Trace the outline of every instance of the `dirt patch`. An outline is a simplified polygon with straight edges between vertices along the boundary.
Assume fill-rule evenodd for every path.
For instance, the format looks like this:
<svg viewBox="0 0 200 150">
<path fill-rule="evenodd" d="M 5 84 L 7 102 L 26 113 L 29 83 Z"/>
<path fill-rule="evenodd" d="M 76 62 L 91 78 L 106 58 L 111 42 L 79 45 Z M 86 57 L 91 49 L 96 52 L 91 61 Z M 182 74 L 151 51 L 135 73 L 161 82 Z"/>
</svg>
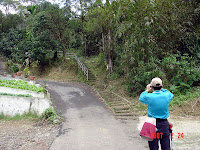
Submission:
<svg viewBox="0 0 200 150">
<path fill-rule="evenodd" d="M 53 141 L 56 137 L 58 134 L 59 126 L 57 125 L 48 124 L 45 122 L 40 122 L 36 123 L 32 121 L 26 120 L 22 120 L 18 121 L 0 121 L 0 149 L 3 150 L 8 150 L 12 149 L 23 150 L 29 149 L 30 150 L 41 150 L 48 149 Z"/>
<path fill-rule="evenodd" d="M 65 60 L 67 61 L 63 64 L 58 65 L 50 67 L 48 66 L 41 66 L 43 67 L 36 69 L 38 70 L 31 70 L 31 72 L 35 72 L 36 79 L 43 80 L 53 81 L 64 82 L 79 82 L 79 78 L 78 80 L 76 69 L 77 69 L 76 63 L 75 66 L 72 66 L 73 60 Z M 66 65 L 69 64 L 69 66 Z"/>
</svg>

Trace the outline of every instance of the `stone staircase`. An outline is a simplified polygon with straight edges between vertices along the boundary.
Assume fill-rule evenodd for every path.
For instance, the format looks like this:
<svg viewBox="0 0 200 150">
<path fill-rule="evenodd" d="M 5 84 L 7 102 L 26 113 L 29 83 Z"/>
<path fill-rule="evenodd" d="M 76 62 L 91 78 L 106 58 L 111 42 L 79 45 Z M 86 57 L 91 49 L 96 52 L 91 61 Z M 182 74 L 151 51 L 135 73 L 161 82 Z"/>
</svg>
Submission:
<svg viewBox="0 0 200 150">
<path fill-rule="evenodd" d="M 95 83 L 97 79 L 96 77 L 92 72 L 90 68 L 88 68 L 88 79 L 87 83 L 93 85 L 94 85 L 94 81 Z"/>
<path fill-rule="evenodd" d="M 112 111 L 114 115 L 117 119 L 124 120 L 134 120 L 138 118 L 138 115 L 134 110 L 132 106 L 131 102 L 130 102 L 127 100 L 126 100 L 120 96 L 118 96 L 112 92 L 110 91 L 105 90 L 107 89 L 100 89 L 97 87 L 96 87 L 100 95 L 104 100 L 104 101 L 109 107 Z"/>
</svg>

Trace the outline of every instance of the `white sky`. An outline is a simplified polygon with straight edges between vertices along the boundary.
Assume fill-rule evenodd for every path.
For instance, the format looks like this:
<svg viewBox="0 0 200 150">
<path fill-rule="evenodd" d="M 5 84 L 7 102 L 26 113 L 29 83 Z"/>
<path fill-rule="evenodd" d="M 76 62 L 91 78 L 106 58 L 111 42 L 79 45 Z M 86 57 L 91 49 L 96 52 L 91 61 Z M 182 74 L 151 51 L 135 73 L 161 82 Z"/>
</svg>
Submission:
<svg viewBox="0 0 200 150">
<path fill-rule="evenodd" d="M 63 8 L 65 1 L 65 0 L 45 0 L 51 2 L 53 4 L 59 4 L 61 8 L 62 6 Z M 0 9 L 4 14 L 5 12 L 5 7 L 4 7 L 0 5 Z M 17 12 L 15 10 L 10 8 L 9 12 L 13 14 Z M 76 10 L 73 6 L 72 9 L 74 12 Z M 102 1 L 104 4 L 106 0 L 102 0 Z M 24 5 L 28 5 L 30 4 L 24 3 Z M 71 4 L 74 5 L 76 4 Z"/>
<path fill-rule="evenodd" d="M 61 7 L 64 6 L 64 2 L 61 1 L 63 0 L 45 0 L 51 2 L 53 4 L 59 4 Z M 5 12 L 5 7 L 4 7 L 0 5 L 0 9 L 4 14 Z M 13 14 L 17 12 L 13 9 L 11 8 L 10 8 L 9 12 Z M 29 3 L 30 4 L 24 3 L 24 4 L 25 6 L 31 4 Z"/>
<path fill-rule="evenodd" d="M 59 4 L 61 7 L 65 5 L 63 4 L 66 3 L 61 1 L 61 0 L 45 0 L 51 2 L 53 4 Z"/>
</svg>

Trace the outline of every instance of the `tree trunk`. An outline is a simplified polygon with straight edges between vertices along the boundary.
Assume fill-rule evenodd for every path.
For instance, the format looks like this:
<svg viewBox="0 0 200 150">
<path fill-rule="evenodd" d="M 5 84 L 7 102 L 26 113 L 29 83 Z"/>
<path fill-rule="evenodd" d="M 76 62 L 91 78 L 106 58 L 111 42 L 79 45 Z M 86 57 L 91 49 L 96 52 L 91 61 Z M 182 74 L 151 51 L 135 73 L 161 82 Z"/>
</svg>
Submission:
<svg viewBox="0 0 200 150">
<path fill-rule="evenodd" d="M 49 66 L 51 66 L 51 58 L 49 58 Z"/>
<path fill-rule="evenodd" d="M 103 32 L 102 35 L 102 41 L 103 49 L 103 53 L 105 50 L 105 46 Z"/>
<path fill-rule="evenodd" d="M 110 74 L 111 73 L 113 72 L 113 66 L 111 54 L 111 32 L 109 28 L 108 30 L 108 46 L 107 59 L 107 72 L 108 70 Z"/>
<path fill-rule="evenodd" d="M 86 36 L 85 34 L 84 37 L 84 42 L 85 40 L 84 44 L 85 42 L 84 47 L 85 51 L 84 49 L 85 53 L 85 58 L 87 55 L 87 46 L 86 39 L 87 41 Z"/>
<path fill-rule="evenodd" d="M 63 61 L 65 61 L 66 55 L 65 53 L 66 49 L 65 45 L 63 44 L 62 43 L 63 51 L 62 49 L 63 53 L 63 59 L 62 57 Z"/>
<path fill-rule="evenodd" d="M 107 57 L 107 71 L 110 73 L 114 72 L 113 71 L 113 66 L 112 59 L 110 54 L 108 54 Z"/>
<path fill-rule="evenodd" d="M 54 54 L 53 60 L 56 60 L 58 57 L 58 52 L 56 50 Z"/>
</svg>

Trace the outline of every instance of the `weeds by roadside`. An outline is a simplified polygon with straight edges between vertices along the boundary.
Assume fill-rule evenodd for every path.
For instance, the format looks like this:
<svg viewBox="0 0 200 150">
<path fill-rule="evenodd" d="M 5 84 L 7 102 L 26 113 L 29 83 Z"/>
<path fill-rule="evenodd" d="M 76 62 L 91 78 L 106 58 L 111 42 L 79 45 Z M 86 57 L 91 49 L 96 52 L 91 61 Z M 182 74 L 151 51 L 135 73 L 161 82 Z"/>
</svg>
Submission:
<svg viewBox="0 0 200 150">
<path fill-rule="evenodd" d="M 42 121 L 47 121 L 52 124 L 58 124 L 62 122 L 62 118 L 57 114 L 54 108 L 48 108 L 48 110 L 47 108 L 41 116 L 40 116 L 35 113 L 30 113 L 32 112 L 22 114 L 22 115 L 17 114 L 14 116 L 4 115 L 2 112 L 0 115 L 0 120 L 8 121 L 11 120 L 18 120 L 27 119 L 29 120 L 38 122 L 44 120 Z"/>
<path fill-rule="evenodd" d="M 45 110 L 41 117 L 42 119 L 50 121 L 49 122 L 49 123 L 56 124 L 58 124 L 62 122 L 62 118 L 57 114 L 54 108 L 49 108 Z"/>
<path fill-rule="evenodd" d="M 26 119 L 38 121 L 40 118 L 36 113 L 34 113 L 28 112 L 30 113 L 25 113 L 21 115 L 17 114 L 14 116 L 4 115 L 2 112 L 0 115 L 0 120 L 6 120 L 4 121 L 13 120 L 17 120 Z"/>
</svg>

